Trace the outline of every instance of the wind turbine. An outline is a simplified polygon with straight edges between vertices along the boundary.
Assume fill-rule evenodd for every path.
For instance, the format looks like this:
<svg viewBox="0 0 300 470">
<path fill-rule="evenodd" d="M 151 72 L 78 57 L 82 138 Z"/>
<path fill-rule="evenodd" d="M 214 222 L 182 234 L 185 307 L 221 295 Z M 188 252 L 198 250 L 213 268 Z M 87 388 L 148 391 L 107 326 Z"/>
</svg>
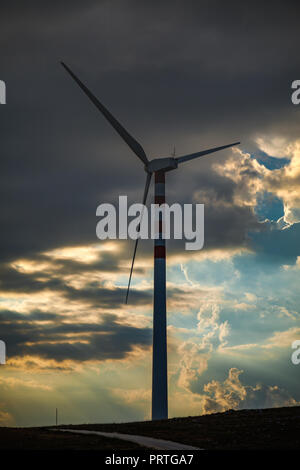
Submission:
<svg viewBox="0 0 300 470">
<path fill-rule="evenodd" d="M 163 219 L 160 213 L 159 226 L 159 238 L 154 241 L 154 299 L 153 322 L 153 353 L 152 376 L 152 420 L 168 419 L 168 394 L 167 371 L 167 343 L 166 320 L 166 255 L 165 240 L 162 235 Z M 136 155 L 144 165 L 144 169 L 146 173 L 146 181 L 142 203 L 145 206 L 153 172 L 155 177 L 155 192 L 154 199 L 156 204 L 160 205 L 165 203 L 165 173 L 169 171 L 177 169 L 180 164 L 239 144 L 240 142 L 230 143 L 232 144 L 212 148 L 194 153 L 175 158 L 174 154 L 172 158 L 156 158 L 149 161 L 143 148 L 126 130 L 108 110 L 79 79 L 70 69 L 65 63 L 61 62 L 62 65 L 99 110 Z M 127 303 L 135 258 L 139 239 L 136 239 L 134 249 L 126 297 L 126 303 Z"/>
</svg>

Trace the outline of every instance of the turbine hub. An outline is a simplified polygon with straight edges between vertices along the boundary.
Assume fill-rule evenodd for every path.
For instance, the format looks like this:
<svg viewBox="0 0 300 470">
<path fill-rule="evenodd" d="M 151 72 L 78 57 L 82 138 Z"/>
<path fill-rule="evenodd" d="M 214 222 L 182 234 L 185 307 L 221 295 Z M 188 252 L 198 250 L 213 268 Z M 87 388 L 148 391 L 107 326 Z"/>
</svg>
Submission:
<svg viewBox="0 0 300 470">
<path fill-rule="evenodd" d="M 152 160 L 146 165 L 145 166 L 145 171 L 149 172 L 150 173 L 158 171 L 170 171 L 178 168 L 178 163 L 176 159 L 174 158 L 158 158 Z"/>
</svg>

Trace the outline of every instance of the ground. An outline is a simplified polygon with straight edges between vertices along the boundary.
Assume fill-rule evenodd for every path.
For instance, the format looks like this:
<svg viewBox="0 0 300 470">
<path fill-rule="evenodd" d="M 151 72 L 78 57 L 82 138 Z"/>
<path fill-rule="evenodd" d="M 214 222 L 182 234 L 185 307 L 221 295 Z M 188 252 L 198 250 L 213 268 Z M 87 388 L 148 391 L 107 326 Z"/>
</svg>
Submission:
<svg viewBox="0 0 300 470">
<path fill-rule="evenodd" d="M 60 433 L 43 428 L 6 428 L 2 427 L 0 430 L 0 450 L 28 450 L 32 451 L 41 450 L 80 450 L 84 451 L 95 450 L 100 450 L 109 451 L 113 449 L 120 451 L 127 450 L 137 450 L 141 448 L 136 444 L 119 440 L 103 438 L 99 436 L 88 436 L 65 433 Z"/>
<path fill-rule="evenodd" d="M 116 432 L 149 436 L 178 442 L 209 450 L 214 449 L 240 449 L 285 449 L 289 450 L 300 449 L 300 406 L 293 407 L 253 410 L 229 411 L 222 413 L 191 417 L 170 419 L 165 421 L 104 424 L 65 425 L 60 427 L 111 432 Z M 0 428 L 0 449 L 44 449 L 113 450 L 126 450 L 141 449 L 137 445 L 114 439 L 110 439 L 94 436 L 75 435 L 67 433 L 59 433 L 50 428 Z"/>
</svg>

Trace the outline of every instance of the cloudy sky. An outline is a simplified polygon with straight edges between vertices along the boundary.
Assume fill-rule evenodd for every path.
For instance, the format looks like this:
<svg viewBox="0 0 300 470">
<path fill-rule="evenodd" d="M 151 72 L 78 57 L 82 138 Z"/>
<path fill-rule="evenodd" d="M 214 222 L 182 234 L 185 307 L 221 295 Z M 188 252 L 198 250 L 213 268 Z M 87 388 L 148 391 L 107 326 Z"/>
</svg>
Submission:
<svg viewBox="0 0 300 470">
<path fill-rule="evenodd" d="M 119 195 L 127 195 L 130 201 L 141 201 L 144 179 L 141 163 L 117 135 L 58 63 L 65 61 L 142 144 L 149 158 L 170 155 L 175 144 L 178 156 L 240 140 L 242 145 L 183 165 L 180 171 L 167 173 L 167 202 L 205 203 L 205 247 L 199 252 L 184 251 L 184 243 L 168 243 L 168 335 L 170 416 L 194 415 L 232 409 L 293 405 L 300 403 L 300 367 L 291 363 L 291 343 L 300 337 L 300 248 L 300 163 L 299 108 L 291 103 L 291 82 L 300 78 L 299 41 L 299 7 L 292 1 L 274 1 L 271 6 L 254 1 L 240 2 L 164 0 L 159 2 L 127 0 L 29 2 L 1 6 L 1 77 L 7 85 L 7 104 L 0 106 L 1 131 L 0 338 L 7 344 L 7 364 L 0 367 L 0 425 L 44 425 L 53 423 L 57 406 L 61 421 L 68 423 L 136 420 L 150 417 L 151 373 L 153 242 L 140 242 L 129 305 L 124 305 L 133 241 L 100 241 L 96 237 L 96 207 L 103 202 L 116 202 Z"/>
</svg>

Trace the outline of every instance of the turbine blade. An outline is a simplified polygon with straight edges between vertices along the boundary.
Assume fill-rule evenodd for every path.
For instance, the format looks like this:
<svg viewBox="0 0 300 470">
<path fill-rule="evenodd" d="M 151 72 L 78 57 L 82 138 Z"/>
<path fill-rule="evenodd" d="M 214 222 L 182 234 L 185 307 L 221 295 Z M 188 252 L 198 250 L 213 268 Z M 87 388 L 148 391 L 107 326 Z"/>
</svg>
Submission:
<svg viewBox="0 0 300 470">
<path fill-rule="evenodd" d="M 125 303 L 127 304 L 129 292 L 131 281 L 134 263 L 137 249 L 139 239 L 138 237 L 135 241 L 133 256 L 130 273 L 127 291 L 126 295 L 126 299 Z M 152 173 L 147 173 L 147 177 L 144 191 L 143 202 L 142 202 L 144 206 L 146 203 L 147 197 L 150 185 Z M 142 220 L 143 215 L 143 211 L 142 210 L 141 219 Z M 140 230 L 140 226 L 139 224 L 138 230 Z"/>
<path fill-rule="evenodd" d="M 213 148 L 202 151 L 187 155 L 176 158 L 176 159 L 178 163 L 182 163 L 199 157 L 212 153 L 240 144 L 240 142 L 236 142 L 231 144 L 223 146 Z"/>
<path fill-rule="evenodd" d="M 120 136 L 144 164 L 148 164 L 148 160 L 144 150 L 140 144 L 135 140 L 108 110 L 92 93 L 79 79 L 70 69 L 65 63 L 61 62 L 61 64 L 70 75 L 76 82 L 85 93 L 113 127 Z"/>
</svg>

